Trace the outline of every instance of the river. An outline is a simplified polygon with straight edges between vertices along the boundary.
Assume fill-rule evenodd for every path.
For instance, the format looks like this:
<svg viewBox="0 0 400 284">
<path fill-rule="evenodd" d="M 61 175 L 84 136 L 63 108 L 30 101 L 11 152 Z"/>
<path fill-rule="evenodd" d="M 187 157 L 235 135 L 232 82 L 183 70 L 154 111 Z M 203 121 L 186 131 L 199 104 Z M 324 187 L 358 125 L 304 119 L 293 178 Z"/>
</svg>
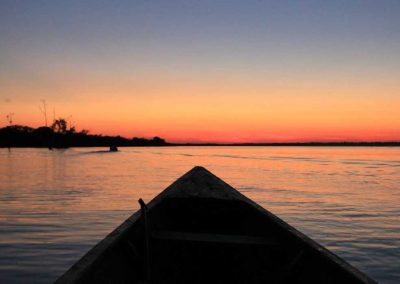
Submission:
<svg viewBox="0 0 400 284">
<path fill-rule="evenodd" d="M 0 283 L 49 283 L 56 279 L 94 245 L 138 209 L 137 199 L 141 198 L 148 201 L 195 165 L 203 166 L 267 209 L 329 249 L 381 283 L 399 283 L 400 272 L 400 148 L 392 147 L 187 147 L 130 148 L 126 147 L 117 152 L 107 152 L 100 148 L 74 148 L 63 150 L 55 150 L 23 148 L 19 149 L 0 149 Z"/>
</svg>

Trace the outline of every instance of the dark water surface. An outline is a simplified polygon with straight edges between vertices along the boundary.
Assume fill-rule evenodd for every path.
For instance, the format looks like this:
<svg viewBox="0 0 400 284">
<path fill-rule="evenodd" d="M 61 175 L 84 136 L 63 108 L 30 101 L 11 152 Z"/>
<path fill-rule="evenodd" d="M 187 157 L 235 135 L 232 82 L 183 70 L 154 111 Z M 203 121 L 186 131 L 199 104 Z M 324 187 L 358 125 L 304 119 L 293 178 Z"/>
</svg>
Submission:
<svg viewBox="0 0 400 284">
<path fill-rule="evenodd" d="M 47 283 L 53 281 L 76 261 L 89 249 L 135 211 L 138 207 L 137 201 L 140 197 L 148 201 L 184 173 L 196 165 L 204 166 L 246 195 L 351 263 L 381 283 L 400 283 L 400 148 L 347 147 L 172 147 L 168 148 L 120 148 L 121 152 L 105 153 L 99 148 L 91 149 L 83 148 L 49 151 L 45 149 L 0 149 L 0 283 Z"/>
</svg>

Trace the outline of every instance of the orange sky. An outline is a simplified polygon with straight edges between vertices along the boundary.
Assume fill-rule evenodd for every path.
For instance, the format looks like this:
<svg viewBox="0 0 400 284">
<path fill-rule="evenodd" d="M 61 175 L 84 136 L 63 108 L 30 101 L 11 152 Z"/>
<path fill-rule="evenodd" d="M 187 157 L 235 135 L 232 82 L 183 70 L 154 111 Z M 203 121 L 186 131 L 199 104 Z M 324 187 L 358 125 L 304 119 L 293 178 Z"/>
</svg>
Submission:
<svg viewBox="0 0 400 284">
<path fill-rule="evenodd" d="M 49 121 L 52 119 L 54 108 L 57 116 L 70 118 L 78 129 L 88 129 L 93 133 L 120 135 L 127 137 L 139 136 L 150 137 L 157 135 L 174 142 L 235 142 L 302 141 L 335 141 L 350 140 L 355 141 L 400 140 L 400 116 L 398 112 L 400 100 L 394 96 L 400 90 L 368 85 L 344 87 L 302 83 L 279 84 L 271 82 L 246 82 L 238 79 L 227 78 L 217 82 L 181 82 L 177 79 L 164 81 L 160 79 L 155 82 L 115 84 L 108 82 L 105 86 L 100 82 L 86 82 L 86 86 L 73 80 L 58 89 L 66 94 L 64 98 L 53 101 L 47 100 Z M 44 119 L 39 110 L 40 100 L 12 100 L 2 106 L 2 111 L 13 110 L 15 123 L 37 126 L 43 125 Z M 21 97 L 28 90 L 15 86 L 10 86 L 9 93 L 21 92 Z M 128 96 L 135 92 L 140 92 L 141 96 Z M 29 92 L 40 91 L 29 86 Z M 377 92 L 385 95 L 376 96 Z M 69 97 L 69 93 L 75 94 Z"/>
</svg>

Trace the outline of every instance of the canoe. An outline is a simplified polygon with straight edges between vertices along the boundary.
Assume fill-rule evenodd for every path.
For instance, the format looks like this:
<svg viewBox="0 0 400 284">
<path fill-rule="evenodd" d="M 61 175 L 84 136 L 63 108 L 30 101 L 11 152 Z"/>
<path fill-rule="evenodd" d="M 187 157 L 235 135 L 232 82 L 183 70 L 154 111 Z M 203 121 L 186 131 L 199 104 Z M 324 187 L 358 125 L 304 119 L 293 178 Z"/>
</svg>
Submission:
<svg viewBox="0 0 400 284">
<path fill-rule="evenodd" d="M 140 200 L 141 208 L 94 247 L 55 282 L 57 283 L 229 283 L 377 283 L 339 257 L 243 195 L 203 167 L 194 167 L 162 192 L 147 204 Z"/>
</svg>

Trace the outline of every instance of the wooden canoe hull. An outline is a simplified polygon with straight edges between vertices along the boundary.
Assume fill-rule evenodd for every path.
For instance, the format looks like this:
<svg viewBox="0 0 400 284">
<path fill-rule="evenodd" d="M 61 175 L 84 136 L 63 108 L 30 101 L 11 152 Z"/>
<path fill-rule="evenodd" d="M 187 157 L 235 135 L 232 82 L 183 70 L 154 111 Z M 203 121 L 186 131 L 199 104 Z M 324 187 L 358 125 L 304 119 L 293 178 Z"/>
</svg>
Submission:
<svg viewBox="0 0 400 284">
<path fill-rule="evenodd" d="M 141 210 L 135 213 L 103 240 L 93 248 L 56 281 L 56 283 L 377 283 L 340 258 L 246 197 L 202 167 L 195 167 L 167 188 L 147 204 L 146 225 Z M 149 235 L 146 239 L 146 229 Z"/>
</svg>

